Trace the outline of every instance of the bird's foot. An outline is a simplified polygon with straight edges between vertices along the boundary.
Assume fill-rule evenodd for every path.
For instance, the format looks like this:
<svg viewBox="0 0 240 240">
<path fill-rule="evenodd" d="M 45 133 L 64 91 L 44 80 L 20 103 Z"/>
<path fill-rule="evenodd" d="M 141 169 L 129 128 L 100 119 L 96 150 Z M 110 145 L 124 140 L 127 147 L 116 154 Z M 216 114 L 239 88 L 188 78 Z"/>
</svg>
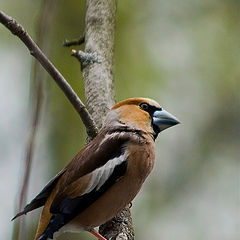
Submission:
<svg viewBox="0 0 240 240">
<path fill-rule="evenodd" d="M 88 231 L 100 240 L 107 240 L 107 239 L 103 237 L 103 236 L 93 229 Z"/>
</svg>

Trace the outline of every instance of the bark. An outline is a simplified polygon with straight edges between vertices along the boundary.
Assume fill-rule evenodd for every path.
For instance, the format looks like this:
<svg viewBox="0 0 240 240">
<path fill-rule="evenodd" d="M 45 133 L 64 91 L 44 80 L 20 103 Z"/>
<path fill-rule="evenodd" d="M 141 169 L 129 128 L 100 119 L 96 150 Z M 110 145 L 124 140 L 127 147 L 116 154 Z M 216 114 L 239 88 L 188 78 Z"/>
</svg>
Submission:
<svg viewBox="0 0 240 240">
<path fill-rule="evenodd" d="M 85 88 L 86 105 L 88 110 L 92 116 L 99 130 L 101 127 L 105 116 L 110 107 L 114 104 L 114 41 L 115 32 L 116 10 L 116 0 L 87 0 L 86 3 L 85 30 L 85 53 L 95 53 L 101 58 L 101 63 L 94 63 L 83 66 L 82 64 L 83 77 Z M 131 215 L 129 207 L 128 206 L 114 218 L 100 227 L 100 233 L 108 239 L 115 240 L 113 239 L 120 240 L 127 239 L 132 240 L 134 237 Z"/>
<path fill-rule="evenodd" d="M 134 231 L 133 226 L 130 209 L 129 206 L 127 206 L 119 213 L 118 213 L 116 217 L 104 224 L 100 226 L 99 231 L 104 237 L 110 240 L 133 240 L 134 238 Z"/>
<path fill-rule="evenodd" d="M 85 52 L 90 53 L 96 52 L 101 59 L 101 64 L 97 63 L 88 65 L 83 68 L 83 76 L 85 88 L 86 105 L 96 124 L 99 129 L 102 125 L 103 117 L 114 103 L 113 76 L 113 63 L 114 41 L 116 10 L 116 2 L 113 0 L 87 0 L 85 24 Z"/>
</svg>

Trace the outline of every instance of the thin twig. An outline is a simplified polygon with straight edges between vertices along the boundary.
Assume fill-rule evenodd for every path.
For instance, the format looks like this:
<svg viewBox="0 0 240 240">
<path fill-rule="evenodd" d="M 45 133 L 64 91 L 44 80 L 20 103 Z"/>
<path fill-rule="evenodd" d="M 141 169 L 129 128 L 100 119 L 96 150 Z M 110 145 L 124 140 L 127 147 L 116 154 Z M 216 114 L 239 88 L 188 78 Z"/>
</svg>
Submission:
<svg viewBox="0 0 240 240">
<path fill-rule="evenodd" d="M 97 63 L 102 63 L 102 60 L 100 56 L 95 52 L 91 53 L 87 53 L 82 51 L 81 50 L 77 51 L 73 49 L 71 53 L 71 56 L 73 56 L 77 58 L 81 64 L 81 68 L 83 69 L 84 68 L 90 64 Z"/>
<path fill-rule="evenodd" d="M 29 184 L 29 180 L 31 169 L 32 161 L 35 149 L 35 144 L 42 107 L 43 98 L 42 94 L 43 90 L 44 69 L 40 68 L 39 62 L 35 59 L 33 59 L 32 78 L 32 82 L 33 84 L 31 98 L 32 98 L 31 113 L 30 133 L 28 137 L 28 141 L 26 145 L 26 153 L 24 161 L 25 165 L 21 187 L 17 212 L 21 211 L 26 203 L 27 193 Z M 40 16 L 39 17 L 37 31 L 37 36 L 36 43 L 44 49 L 45 38 L 48 26 L 51 19 L 51 15 L 48 10 L 53 7 L 53 1 L 44 0 Z M 14 235 L 13 239 L 18 240 L 24 238 L 23 233 L 25 232 L 23 223 L 24 219 L 20 219 L 17 221 L 15 221 L 14 231 Z"/>
<path fill-rule="evenodd" d="M 68 47 L 72 46 L 79 45 L 83 44 L 85 41 L 85 37 L 84 35 L 82 36 L 78 39 L 68 40 L 66 39 L 65 41 L 64 39 L 63 46 Z"/>
<path fill-rule="evenodd" d="M 33 55 L 40 63 L 43 67 L 52 77 L 64 93 L 73 106 L 80 116 L 86 128 L 88 136 L 95 137 L 98 131 L 96 126 L 93 120 L 85 106 L 74 91 L 69 84 L 61 74 L 49 60 L 44 54 L 41 50 L 32 39 L 23 27 L 15 20 L 11 17 L 0 11 L 0 22 L 4 25 L 15 35 L 20 38 L 29 50 L 31 55 Z"/>
</svg>

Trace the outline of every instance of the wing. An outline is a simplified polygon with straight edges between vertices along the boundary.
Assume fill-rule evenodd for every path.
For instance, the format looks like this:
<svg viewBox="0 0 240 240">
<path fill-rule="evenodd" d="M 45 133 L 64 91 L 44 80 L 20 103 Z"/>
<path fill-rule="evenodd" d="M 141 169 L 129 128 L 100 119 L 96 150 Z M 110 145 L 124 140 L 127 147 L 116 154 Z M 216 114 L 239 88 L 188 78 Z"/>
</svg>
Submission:
<svg viewBox="0 0 240 240">
<path fill-rule="evenodd" d="M 75 157 L 68 165 L 64 174 L 61 178 L 58 184 L 59 185 L 59 189 L 55 196 L 50 209 L 51 213 L 56 213 L 60 212 L 65 213 L 65 205 L 66 199 L 73 199 L 81 197 L 83 199 L 82 195 L 89 196 L 94 190 L 101 192 L 106 183 L 107 182 L 114 178 L 116 180 L 117 177 L 115 168 L 123 167 L 127 158 L 127 154 L 126 147 L 127 143 L 131 138 L 131 134 L 124 132 L 103 132 L 100 134 Z"/>
<path fill-rule="evenodd" d="M 129 136 L 116 134 L 114 131 L 108 134 L 103 131 L 97 135 L 98 136 L 81 150 L 64 169 L 57 174 L 42 190 L 30 203 L 25 206 L 24 210 L 20 212 L 14 217 L 11 219 L 13 220 L 20 216 L 40 207 L 45 204 L 52 191 L 57 185 L 61 187 L 59 189 L 51 208 L 55 213 L 54 209 L 57 209 L 58 203 L 64 198 L 68 191 L 69 187 L 74 182 L 81 177 L 91 172 L 105 164 L 108 160 L 120 155 L 121 153 L 123 144 L 129 139 Z"/>
<path fill-rule="evenodd" d="M 112 132 L 105 134 L 99 135 L 76 156 L 66 168 L 66 171 L 58 183 L 59 189 L 52 202 L 50 208 L 50 212 L 53 214 L 46 229 L 41 235 L 42 239 L 53 236 L 54 232 L 60 229 L 64 225 L 70 221 L 88 207 L 99 198 L 117 181 L 126 173 L 128 153 L 126 146 L 128 141 L 132 141 L 132 133 L 128 132 Z"/>
<path fill-rule="evenodd" d="M 58 181 L 65 171 L 65 169 L 60 172 L 51 180 L 49 182 L 42 190 L 30 203 L 25 206 L 23 211 L 20 212 L 14 217 L 11 219 L 13 220 L 20 216 L 40 207 L 44 205 L 47 199 L 51 193 L 53 188 L 55 187 Z"/>
<path fill-rule="evenodd" d="M 73 218 L 84 210 L 99 198 L 103 194 L 117 181 L 125 174 L 127 167 L 127 158 L 128 154 L 126 149 L 120 156 L 109 160 L 106 164 L 99 168 L 94 170 L 92 173 L 85 176 L 74 182 L 64 189 L 64 193 L 59 194 L 55 199 L 52 204 L 50 209 L 51 213 L 62 214 L 67 215 L 67 221 Z M 87 186 L 83 189 L 82 186 Z M 58 198 L 61 197 L 61 200 Z"/>
</svg>

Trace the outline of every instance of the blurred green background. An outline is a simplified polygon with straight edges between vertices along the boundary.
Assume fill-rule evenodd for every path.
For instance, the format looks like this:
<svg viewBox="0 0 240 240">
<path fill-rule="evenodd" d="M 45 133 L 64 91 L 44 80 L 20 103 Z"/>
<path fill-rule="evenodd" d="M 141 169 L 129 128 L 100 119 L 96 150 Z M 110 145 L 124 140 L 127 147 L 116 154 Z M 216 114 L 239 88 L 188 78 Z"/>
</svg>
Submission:
<svg viewBox="0 0 240 240">
<path fill-rule="evenodd" d="M 130 97 L 149 97 L 155 99 L 166 109 L 179 118 L 182 124 L 161 133 L 156 142 L 157 157 L 154 171 L 146 182 L 141 192 L 134 201 L 132 209 L 136 236 L 137 240 L 155 239 L 168 240 L 216 240 L 240 240 L 240 163 L 240 129 L 239 125 L 240 113 L 240 26 L 239 22 L 240 1 L 234 0 L 172 0 L 130 1 L 122 0 L 117 2 L 118 7 L 117 16 L 115 60 L 115 88 L 117 101 Z M 32 58 L 23 44 L 6 29 L 0 25 L 0 145 L 1 162 L 0 187 L 1 196 L 0 201 L 0 239 L 11 239 L 13 223 L 9 221 L 14 214 L 24 166 L 23 162 L 30 123 L 31 89 L 31 77 Z M 55 175 L 81 148 L 85 141 L 85 130 L 77 114 L 53 81 L 46 76 L 44 94 L 44 102 L 41 117 L 40 127 L 37 138 L 28 194 L 28 201 L 34 197 L 49 179 Z M 44 36 L 44 47 L 47 55 L 70 83 L 82 99 L 84 99 L 82 78 L 78 62 L 70 56 L 71 49 L 62 47 L 62 43 L 65 38 L 72 39 L 80 36 L 84 28 L 84 1 L 70 0 L 52 0 L 52 6 L 48 9 L 51 21 Z M 17 0 L 8 1 L 0 0 L 0 9 L 17 19 L 28 31 L 32 37 L 36 39 L 36 28 L 42 8 L 43 1 Z M 25 216 L 27 232 L 24 239 L 29 240 L 33 238 L 41 209 Z M 87 233 L 65 234 L 61 239 L 95 239 Z"/>
</svg>

